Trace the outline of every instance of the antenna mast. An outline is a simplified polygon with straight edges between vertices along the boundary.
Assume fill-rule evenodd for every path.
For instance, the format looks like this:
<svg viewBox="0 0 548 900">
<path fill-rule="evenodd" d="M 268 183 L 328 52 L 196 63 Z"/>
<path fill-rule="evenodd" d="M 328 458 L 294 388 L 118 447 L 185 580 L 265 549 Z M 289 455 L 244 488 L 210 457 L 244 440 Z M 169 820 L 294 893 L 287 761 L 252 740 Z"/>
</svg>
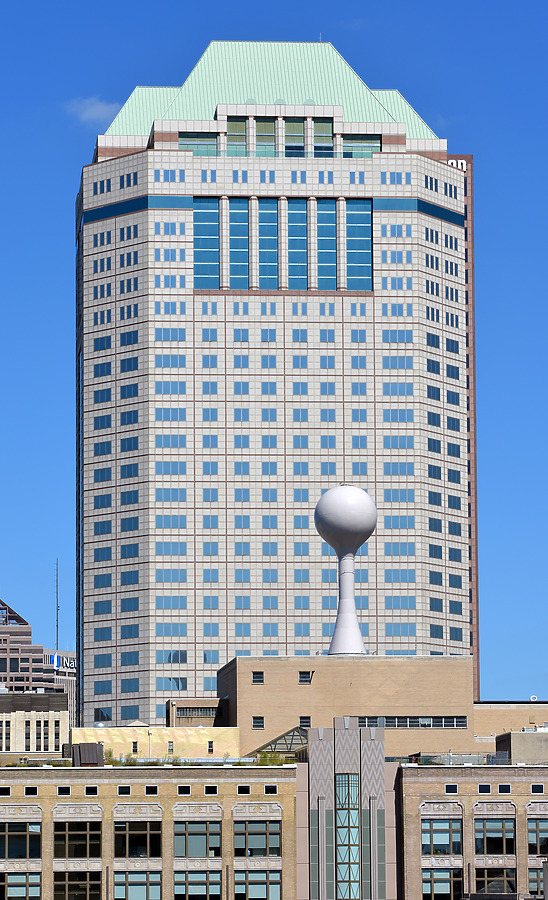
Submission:
<svg viewBox="0 0 548 900">
<path fill-rule="evenodd" d="M 56 560 L 56 636 L 55 647 L 56 653 L 58 653 L 59 645 L 59 568 L 58 557 Z"/>
</svg>

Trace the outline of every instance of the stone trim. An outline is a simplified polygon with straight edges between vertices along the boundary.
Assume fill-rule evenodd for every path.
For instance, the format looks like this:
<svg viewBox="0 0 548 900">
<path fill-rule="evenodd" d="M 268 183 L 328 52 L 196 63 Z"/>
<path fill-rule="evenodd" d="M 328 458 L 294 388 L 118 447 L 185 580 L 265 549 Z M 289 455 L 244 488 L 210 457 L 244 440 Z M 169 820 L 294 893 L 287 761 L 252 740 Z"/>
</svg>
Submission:
<svg viewBox="0 0 548 900">
<path fill-rule="evenodd" d="M 0 872 L 42 872 L 42 859 L 24 859 L 22 860 L 0 860 Z"/>
<path fill-rule="evenodd" d="M 85 820 L 102 820 L 103 808 L 99 803 L 60 803 L 53 806 L 52 812 L 54 820 L 74 821 Z"/>
<path fill-rule="evenodd" d="M 463 856 L 456 856 L 452 855 L 448 856 L 421 856 L 421 863 L 422 867 L 437 868 L 442 868 L 457 867 L 464 868 L 464 863 Z"/>
<path fill-rule="evenodd" d="M 261 819 L 265 817 L 280 819 L 282 818 L 282 804 L 276 803 L 236 802 L 232 808 L 233 818 L 256 819 Z"/>
<path fill-rule="evenodd" d="M 463 817 L 463 804 L 453 801 L 446 802 L 424 802 L 420 805 L 419 809 L 421 816 L 433 818 L 458 817 Z"/>
<path fill-rule="evenodd" d="M 141 804 L 119 803 L 112 808 L 112 815 L 114 819 L 137 820 L 143 821 L 146 820 L 161 820 L 163 816 L 163 807 L 158 804 L 148 803 Z"/>
<path fill-rule="evenodd" d="M 207 870 L 222 871 L 223 866 L 223 862 L 222 858 L 201 858 L 187 858 L 183 859 L 177 858 L 174 861 L 174 872 L 180 871 L 179 872 L 199 870 Z"/>
<path fill-rule="evenodd" d="M 283 858 L 281 857 L 263 857 L 241 858 L 234 858 L 234 870 L 237 871 L 258 869 L 277 870 L 282 870 L 282 864 Z"/>
<path fill-rule="evenodd" d="M 474 804 L 473 809 L 474 816 L 495 814 L 498 815 L 505 815 L 516 816 L 516 804 L 512 802 L 496 802 L 498 801 L 486 802 L 479 801 Z"/>
<path fill-rule="evenodd" d="M 86 858 L 81 859 L 53 859 L 53 872 L 88 871 L 102 871 L 102 859 Z"/>
<path fill-rule="evenodd" d="M 141 858 L 137 859 L 129 858 L 115 858 L 112 863 L 113 871 L 162 871 L 162 858 Z"/>
<path fill-rule="evenodd" d="M 548 802 L 544 801 L 531 801 L 526 804 L 525 810 L 528 815 L 544 815 L 548 814 Z"/>
<path fill-rule="evenodd" d="M 175 804 L 172 808 L 174 818 L 192 819 L 217 818 L 223 818 L 223 808 L 221 804 L 215 803 L 207 803 L 201 804 L 180 802 Z"/>
<path fill-rule="evenodd" d="M 0 805 L 0 820 L 24 819 L 28 821 L 42 821 L 43 813 L 42 807 L 35 804 L 7 805 Z"/>
</svg>

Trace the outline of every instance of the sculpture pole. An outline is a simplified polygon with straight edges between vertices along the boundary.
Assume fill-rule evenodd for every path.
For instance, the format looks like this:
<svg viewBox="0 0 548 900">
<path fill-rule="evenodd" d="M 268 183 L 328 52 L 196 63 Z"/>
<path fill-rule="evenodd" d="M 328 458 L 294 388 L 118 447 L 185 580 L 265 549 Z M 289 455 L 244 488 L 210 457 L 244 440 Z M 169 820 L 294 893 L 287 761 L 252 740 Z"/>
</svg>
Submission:
<svg viewBox="0 0 548 900">
<path fill-rule="evenodd" d="M 325 493 L 318 502 L 315 512 L 315 526 L 321 537 L 332 546 L 337 554 L 339 563 L 339 601 L 336 621 L 328 655 L 366 654 L 356 612 L 354 567 L 355 555 L 360 546 L 370 537 L 376 527 L 377 513 L 374 503 L 366 492 L 353 485 L 343 483 Z"/>
</svg>

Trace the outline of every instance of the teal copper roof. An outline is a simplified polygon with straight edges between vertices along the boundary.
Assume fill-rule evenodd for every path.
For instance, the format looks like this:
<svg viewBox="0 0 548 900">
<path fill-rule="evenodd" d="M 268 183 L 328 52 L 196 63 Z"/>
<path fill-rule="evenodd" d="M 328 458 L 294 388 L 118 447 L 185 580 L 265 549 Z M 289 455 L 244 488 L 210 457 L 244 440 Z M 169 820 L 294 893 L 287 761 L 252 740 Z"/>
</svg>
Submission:
<svg viewBox="0 0 548 900">
<path fill-rule="evenodd" d="M 208 47 L 181 87 L 137 87 L 126 102 L 107 131 L 106 135 L 148 135 L 154 119 L 181 120 L 213 120 L 217 104 L 232 104 L 343 105 L 344 119 L 349 122 L 407 123 L 412 137 L 435 138 L 434 134 L 397 91 L 371 91 L 330 43 L 213 41 Z"/>
</svg>

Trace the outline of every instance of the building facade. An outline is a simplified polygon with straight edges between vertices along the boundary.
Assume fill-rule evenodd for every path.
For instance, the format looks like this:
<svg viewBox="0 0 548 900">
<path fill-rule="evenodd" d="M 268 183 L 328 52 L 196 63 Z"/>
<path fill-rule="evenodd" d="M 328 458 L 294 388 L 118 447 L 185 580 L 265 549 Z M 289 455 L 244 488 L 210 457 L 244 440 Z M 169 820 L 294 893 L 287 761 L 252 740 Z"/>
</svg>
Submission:
<svg viewBox="0 0 548 900">
<path fill-rule="evenodd" d="M 19 693 L 68 693 L 69 725 L 76 725 L 76 655 L 74 651 L 66 651 L 60 654 L 35 643 L 32 638 L 32 627 L 22 616 L 4 602 L 0 600 L 0 692 Z M 11 703 L 12 710 L 16 708 L 17 700 Z M 2 745 L 0 740 L 0 749 L 4 749 Z M 23 703 L 21 710 L 26 709 Z"/>
<path fill-rule="evenodd" d="M 241 766 L 147 768 L 143 766 L 67 768 L 14 768 L 0 777 L 0 842 L 3 853 L 0 868 L 0 894 L 7 898 L 42 898 L 46 900 L 102 900 L 114 897 L 120 900 L 160 900 L 195 897 L 279 900 L 296 897 L 295 766 L 273 767 Z M 305 808 L 302 833 L 304 843 L 307 839 Z"/>
<path fill-rule="evenodd" d="M 548 804 L 544 798 L 547 787 L 545 766 L 528 766 L 523 764 L 512 766 L 421 766 L 405 765 L 401 767 L 401 829 L 404 865 L 402 896 L 407 898 L 444 896 L 448 900 L 459 900 L 464 896 L 511 894 L 515 897 L 543 896 L 543 866 L 548 850 Z"/>
<path fill-rule="evenodd" d="M 379 510 L 378 529 L 358 558 L 357 604 L 366 650 L 377 655 L 473 654 L 477 667 L 477 586 L 473 318 L 472 160 L 454 156 L 397 91 L 370 91 L 330 44 L 211 43 L 182 88 L 137 88 L 97 145 L 93 163 L 84 168 L 77 204 L 78 520 L 78 681 L 81 724 L 163 721 L 166 699 L 214 695 L 217 667 L 238 654 L 309 656 L 328 649 L 337 606 L 337 558 L 313 531 L 313 510 L 322 490 L 347 479 L 369 491 Z"/>
</svg>

